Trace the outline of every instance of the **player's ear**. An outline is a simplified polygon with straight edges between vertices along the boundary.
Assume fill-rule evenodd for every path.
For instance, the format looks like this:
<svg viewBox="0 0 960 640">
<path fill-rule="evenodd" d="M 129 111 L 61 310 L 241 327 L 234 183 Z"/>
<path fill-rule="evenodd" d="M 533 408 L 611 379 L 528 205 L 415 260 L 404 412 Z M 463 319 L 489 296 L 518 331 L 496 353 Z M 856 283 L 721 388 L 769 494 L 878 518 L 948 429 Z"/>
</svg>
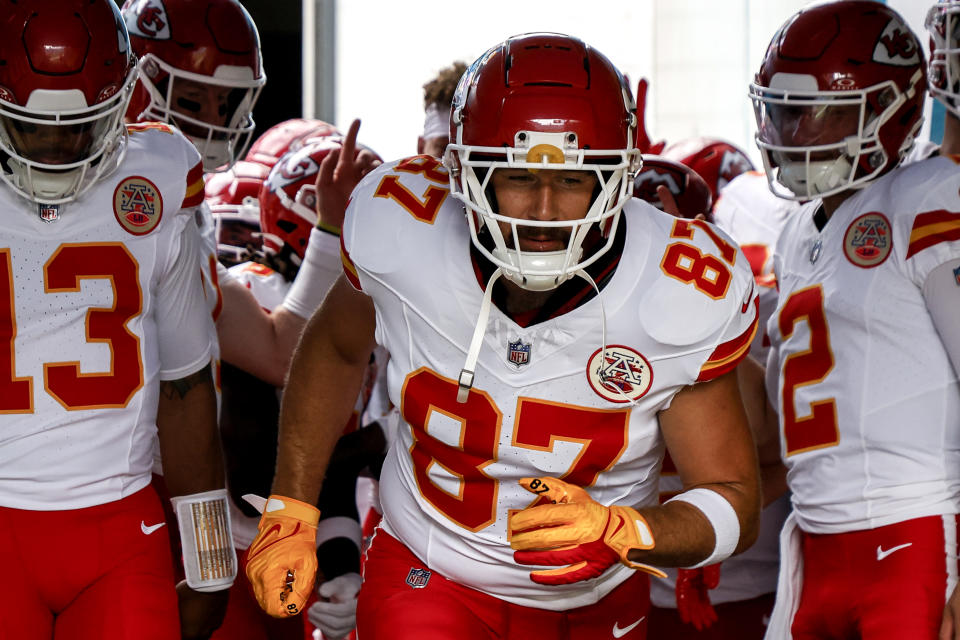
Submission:
<svg viewBox="0 0 960 640">
<path fill-rule="evenodd" d="M 425 147 L 425 141 L 423 137 L 419 135 L 417 143 L 417 154 L 420 155 L 424 153 Z"/>
</svg>

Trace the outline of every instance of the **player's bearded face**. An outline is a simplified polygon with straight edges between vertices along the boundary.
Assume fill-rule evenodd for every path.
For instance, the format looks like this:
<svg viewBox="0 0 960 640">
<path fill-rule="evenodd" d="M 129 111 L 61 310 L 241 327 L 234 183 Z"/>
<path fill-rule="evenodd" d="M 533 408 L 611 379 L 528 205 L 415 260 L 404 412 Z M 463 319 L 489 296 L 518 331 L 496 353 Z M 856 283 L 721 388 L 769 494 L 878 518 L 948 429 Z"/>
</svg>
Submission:
<svg viewBox="0 0 960 640">
<path fill-rule="evenodd" d="M 527 220 L 537 222 L 558 222 L 578 220 L 584 218 L 592 201 L 597 181 L 595 174 L 586 171 L 554 170 L 497 169 L 492 178 L 499 214 L 519 220 Z M 506 222 L 498 222 L 508 248 L 526 251 L 562 251 L 566 249 L 571 233 L 571 226 L 536 226 L 520 224 L 515 225 L 517 238 L 520 246 L 516 247 L 512 225 Z"/>
</svg>

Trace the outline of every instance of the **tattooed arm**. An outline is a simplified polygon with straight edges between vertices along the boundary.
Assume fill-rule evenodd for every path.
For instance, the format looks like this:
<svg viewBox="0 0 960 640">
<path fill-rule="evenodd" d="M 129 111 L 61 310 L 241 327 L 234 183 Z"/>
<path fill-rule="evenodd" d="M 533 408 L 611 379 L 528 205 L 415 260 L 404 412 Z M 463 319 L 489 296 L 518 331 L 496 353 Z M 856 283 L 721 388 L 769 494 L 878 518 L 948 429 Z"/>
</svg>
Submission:
<svg viewBox="0 0 960 640">
<path fill-rule="evenodd" d="M 176 496 L 194 494 L 224 487 L 224 467 L 217 424 L 216 401 L 210 365 L 199 371 L 177 380 L 161 381 L 158 414 L 157 420 L 165 481 L 171 495 Z M 193 590 L 183 581 L 176 587 L 181 621 L 181 637 L 185 640 L 207 640 L 225 618 L 229 589 L 206 593 Z"/>
<path fill-rule="evenodd" d="M 180 379 L 161 382 L 157 422 L 165 480 L 171 495 L 187 495 L 224 487 L 224 470 L 216 414 L 216 399 L 209 364 L 199 371 Z"/>
</svg>

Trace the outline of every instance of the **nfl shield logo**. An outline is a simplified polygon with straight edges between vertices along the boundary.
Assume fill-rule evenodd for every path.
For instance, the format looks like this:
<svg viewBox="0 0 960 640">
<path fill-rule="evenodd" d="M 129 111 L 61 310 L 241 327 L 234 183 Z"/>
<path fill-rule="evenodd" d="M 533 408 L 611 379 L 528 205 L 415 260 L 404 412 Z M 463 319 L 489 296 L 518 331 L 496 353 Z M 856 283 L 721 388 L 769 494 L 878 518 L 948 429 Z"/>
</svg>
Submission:
<svg viewBox="0 0 960 640">
<path fill-rule="evenodd" d="M 429 570 L 417 568 L 411 568 L 406 579 L 406 583 L 413 588 L 417 589 L 426 587 L 431 575 L 431 571 Z"/>
<path fill-rule="evenodd" d="M 960 287 L 960 267 L 959 267 L 955 269 L 954 268 L 953 272 L 955 279 L 956 284 Z"/>
<path fill-rule="evenodd" d="M 41 219 L 46 222 L 52 222 L 58 220 L 60 217 L 60 205 L 56 204 L 38 204 L 38 214 Z"/>
<path fill-rule="evenodd" d="M 508 342 L 508 361 L 516 366 L 517 368 L 528 363 L 530 358 L 531 348 L 531 344 L 522 342 L 519 338 L 516 342 Z"/>
</svg>

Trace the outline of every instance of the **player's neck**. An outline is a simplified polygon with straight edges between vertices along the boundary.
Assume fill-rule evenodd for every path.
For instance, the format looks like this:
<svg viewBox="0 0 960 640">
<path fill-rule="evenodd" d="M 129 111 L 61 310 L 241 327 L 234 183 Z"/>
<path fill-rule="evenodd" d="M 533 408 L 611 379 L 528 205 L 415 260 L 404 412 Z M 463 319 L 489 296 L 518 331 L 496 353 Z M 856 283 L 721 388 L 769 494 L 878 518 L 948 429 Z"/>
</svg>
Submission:
<svg viewBox="0 0 960 640">
<path fill-rule="evenodd" d="M 823 209 L 828 220 L 841 205 L 844 201 L 854 194 L 854 190 L 848 190 L 843 192 L 822 198 Z"/>
<path fill-rule="evenodd" d="M 515 283 L 504 278 L 501 280 L 505 286 L 506 294 L 506 311 L 510 314 L 519 314 L 528 312 L 539 308 L 543 306 L 554 290 L 540 291 L 533 291 L 525 289 Z"/>
<path fill-rule="evenodd" d="M 943 139 L 940 148 L 940 155 L 955 155 L 960 154 L 960 118 L 948 111 L 945 118 Z"/>
</svg>

